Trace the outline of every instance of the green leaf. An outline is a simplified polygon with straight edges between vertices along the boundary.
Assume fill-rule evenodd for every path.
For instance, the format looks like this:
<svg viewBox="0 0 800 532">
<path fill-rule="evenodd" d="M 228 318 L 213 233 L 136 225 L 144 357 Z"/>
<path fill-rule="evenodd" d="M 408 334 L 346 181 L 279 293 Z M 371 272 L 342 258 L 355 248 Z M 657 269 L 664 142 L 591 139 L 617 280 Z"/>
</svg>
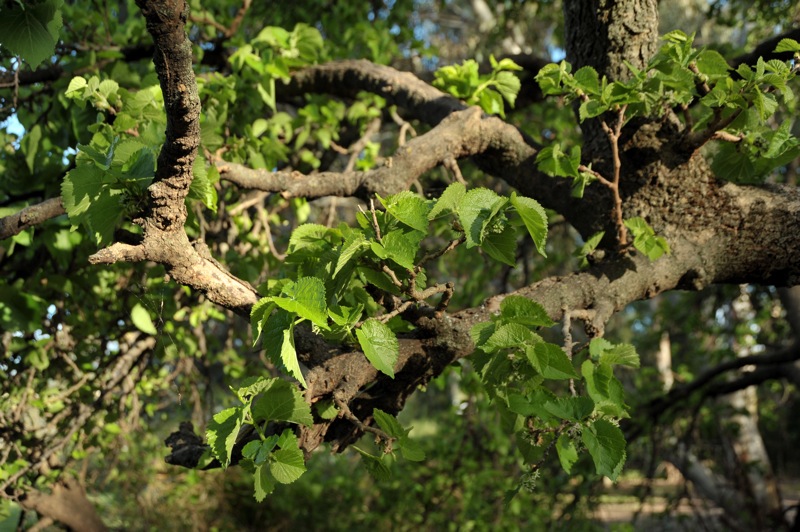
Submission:
<svg viewBox="0 0 800 532">
<path fill-rule="evenodd" d="M 634 247 L 645 255 L 652 261 L 656 260 L 665 253 L 669 254 L 671 251 L 669 245 L 663 237 L 656 236 L 654 231 L 644 219 L 640 217 L 634 217 L 623 221 L 623 223 L 631 232 L 634 236 Z"/>
<path fill-rule="evenodd" d="M 371 476 L 380 481 L 385 481 L 392 478 L 392 473 L 388 463 L 387 454 L 383 457 L 375 456 L 355 446 L 351 446 L 362 456 L 362 462 Z"/>
<path fill-rule="evenodd" d="M 321 328 L 328 330 L 326 297 L 324 284 L 322 280 L 316 277 L 303 277 L 292 283 L 287 284 L 281 292 L 288 297 L 275 297 L 271 300 L 278 306 L 289 312 L 295 313 L 301 317 L 309 320 Z"/>
<path fill-rule="evenodd" d="M 457 210 L 459 220 L 466 234 L 467 248 L 475 247 L 483 242 L 485 229 L 494 216 L 504 207 L 508 200 L 485 188 L 478 188 L 466 192 L 459 203 Z"/>
<path fill-rule="evenodd" d="M 583 442 L 593 459 L 598 474 L 606 476 L 612 480 L 616 480 L 620 473 L 626 459 L 626 454 L 625 450 L 626 444 L 622 431 L 615 425 L 604 419 L 599 419 L 584 428 L 581 435 Z"/>
<path fill-rule="evenodd" d="M 302 393 L 290 382 L 276 378 L 268 380 L 267 385 L 252 404 L 251 410 L 254 422 L 265 421 L 285 421 L 310 426 L 314 423 L 309 405 L 305 400 Z"/>
<path fill-rule="evenodd" d="M 8 2 L 3 8 L 0 20 L 0 33 L 2 46 L 7 48 L 15 54 L 20 55 L 32 68 L 36 68 L 42 62 L 55 53 L 55 47 L 62 24 L 61 7 L 64 0 L 44 0 L 37 3 Z"/>
<path fill-rule="evenodd" d="M 562 467 L 567 474 L 570 474 L 572 467 L 578 459 L 578 452 L 572 440 L 566 434 L 561 434 L 556 443 L 556 450 Z"/>
<path fill-rule="evenodd" d="M 283 335 L 280 354 L 280 359 L 287 371 L 293 376 L 305 387 L 307 386 L 300 367 L 295 346 L 293 331 L 294 325 L 289 328 L 283 330 Z"/>
<path fill-rule="evenodd" d="M 511 193 L 510 201 L 519 214 L 533 240 L 538 252 L 544 257 L 546 257 L 545 245 L 548 231 L 548 222 L 547 215 L 544 209 L 536 200 L 522 196 L 518 196 L 515 192 Z"/>
<path fill-rule="evenodd" d="M 370 248 L 370 244 L 366 240 L 363 233 L 356 233 L 355 236 L 344 244 L 337 260 L 336 266 L 334 270 L 333 277 L 335 277 L 346 267 L 352 265 L 366 250 Z"/>
<path fill-rule="evenodd" d="M 262 502 L 275 488 L 275 481 L 270 473 L 269 464 L 264 463 L 257 466 L 254 473 L 254 496 L 257 502 Z"/>
<path fill-rule="evenodd" d="M 149 313 L 141 304 L 137 303 L 133 308 L 131 312 L 131 319 L 133 324 L 141 331 L 147 334 L 155 336 L 159 333 L 153 323 L 153 322 Z"/>
<path fill-rule="evenodd" d="M 536 302 L 522 296 L 515 295 L 511 295 L 504 298 L 500 304 L 501 317 L 503 322 L 517 323 L 531 327 L 550 327 L 556 323 L 551 320 L 543 306 Z"/>
<path fill-rule="evenodd" d="M 581 150 L 579 146 L 573 147 L 569 155 L 564 152 L 559 144 L 556 144 L 543 148 L 537 156 L 536 161 L 539 170 L 551 176 L 576 178 L 579 177 L 578 167 L 580 166 Z"/>
<path fill-rule="evenodd" d="M 504 118 L 505 118 L 503 98 L 497 91 L 487 89 L 482 91 L 478 94 L 477 103 L 487 114 L 496 114 Z M 475 103 L 471 99 L 469 103 Z"/>
<path fill-rule="evenodd" d="M 586 389 L 589 396 L 594 400 L 597 410 L 607 415 L 619 418 L 629 418 L 624 400 L 624 393 L 621 383 L 614 377 L 612 366 L 605 364 L 595 365 L 587 359 L 581 366 L 581 372 L 586 383 Z"/>
<path fill-rule="evenodd" d="M 531 345 L 542 341 L 541 337 L 530 331 L 529 327 L 516 323 L 509 323 L 499 326 L 485 343 L 482 347 L 488 352 L 493 352 L 507 348 L 519 348 L 525 345 Z"/>
<path fill-rule="evenodd" d="M 579 377 L 571 362 L 560 346 L 545 342 L 539 342 L 532 348 L 527 346 L 525 350 L 527 357 L 533 366 L 544 378 L 557 380 L 574 378 Z"/>
<path fill-rule="evenodd" d="M 574 79 L 578 87 L 586 94 L 598 96 L 601 94 L 600 80 L 597 71 L 593 68 L 589 66 L 584 66 L 575 72 Z"/>
<path fill-rule="evenodd" d="M 706 49 L 700 52 L 696 60 L 697 69 L 711 79 L 715 79 L 723 77 L 727 77 L 731 67 L 722 55 L 718 51 Z"/>
<path fill-rule="evenodd" d="M 583 396 L 567 396 L 556 398 L 545 403 L 544 407 L 548 412 L 561 419 L 576 422 L 582 421 L 588 417 L 594 412 L 595 404 L 591 398 Z"/>
<path fill-rule="evenodd" d="M 592 254 L 602 240 L 605 234 L 605 231 L 600 231 L 591 236 L 574 254 L 580 259 L 579 268 L 585 268 L 589 266 L 588 256 Z"/>
<path fill-rule="evenodd" d="M 509 104 L 512 108 L 515 104 L 516 99 L 521 87 L 521 83 L 516 74 L 507 71 L 497 73 L 494 79 L 494 86 L 495 88 Z"/>
<path fill-rule="evenodd" d="M 459 182 L 454 182 L 448 186 L 439 198 L 434 206 L 429 212 L 427 217 L 430 221 L 441 215 L 448 214 L 455 211 L 466 193 L 466 189 L 465 185 Z"/>
<path fill-rule="evenodd" d="M 774 51 L 777 53 L 788 52 L 800 52 L 800 43 L 793 39 L 784 38 L 779 42 Z"/>
<path fill-rule="evenodd" d="M 42 130 L 41 125 L 37 124 L 27 132 L 20 143 L 22 150 L 25 155 L 26 164 L 31 174 L 33 174 L 35 165 L 35 159 L 41 144 L 42 134 Z"/>
<path fill-rule="evenodd" d="M 368 319 L 360 328 L 355 331 L 360 345 L 366 357 L 375 368 L 394 379 L 394 366 L 399 355 L 399 346 L 397 338 L 390 328 L 382 323 L 374 319 Z"/>
<path fill-rule="evenodd" d="M 259 300 L 251 309 L 251 314 L 250 318 L 251 324 L 251 329 L 254 340 L 253 346 L 257 345 L 261 337 L 263 329 L 276 306 L 272 301 L 272 297 L 266 297 Z"/>
<path fill-rule="evenodd" d="M 480 247 L 490 256 L 496 260 L 513 267 L 516 265 L 516 235 L 514 230 L 511 226 L 507 226 L 499 233 L 491 232 L 485 235 Z"/>
<path fill-rule="evenodd" d="M 401 230 L 394 230 L 383 236 L 382 245 L 386 255 L 381 258 L 389 258 L 404 268 L 410 270 L 415 267 L 415 256 L 419 248 L 418 241 L 414 240 Z"/>
<path fill-rule="evenodd" d="M 620 365 L 636 368 L 640 367 L 640 362 L 639 357 L 632 345 L 628 344 L 623 344 L 615 345 L 602 338 L 595 338 L 590 341 L 589 347 L 591 356 L 601 364 Z"/>
<path fill-rule="evenodd" d="M 270 472 L 275 480 L 283 484 L 291 483 L 299 479 L 306 470 L 303 453 L 299 448 L 297 437 L 288 429 L 282 433 L 278 444 L 281 448 L 273 452 L 270 458 Z"/>
<path fill-rule="evenodd" d="M 215 456 L 225 469 L 229 465 L 232 451 L 242 423 L 243 415 L 243 411 L 241 407 L 232 407 L 224 410 L 214 415 L 206 432 L 207 441 Z"/>
<path fill-rule="evenodd" d="M 419 196 L 409 191 L 404 191 L 384 199 L 378 196 L 378 198 L 387 210 L 387 212 L 404 224 L 419 231 L 427 232 L 428 226 L 428 208 L 426 202 Z"/>
</svg>

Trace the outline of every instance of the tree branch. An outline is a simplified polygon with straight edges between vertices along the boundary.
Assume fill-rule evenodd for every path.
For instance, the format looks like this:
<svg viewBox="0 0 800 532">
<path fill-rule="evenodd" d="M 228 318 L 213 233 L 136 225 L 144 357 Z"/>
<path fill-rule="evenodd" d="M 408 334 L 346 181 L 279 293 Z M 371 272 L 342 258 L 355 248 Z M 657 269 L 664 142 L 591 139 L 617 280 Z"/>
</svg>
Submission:
<svg viewBox="0 0 800 532">
<path fill-rule="evenodd" d="M 17 234 L 31 227 L 42 223 L 52 218 L 65 214 L 61 198 L 57 197 L 46 200 L 38 204 L 32 205 L 24 208 L 15 214 L 0 218 L 0 240 L 8 238 Z"/>
</svg>

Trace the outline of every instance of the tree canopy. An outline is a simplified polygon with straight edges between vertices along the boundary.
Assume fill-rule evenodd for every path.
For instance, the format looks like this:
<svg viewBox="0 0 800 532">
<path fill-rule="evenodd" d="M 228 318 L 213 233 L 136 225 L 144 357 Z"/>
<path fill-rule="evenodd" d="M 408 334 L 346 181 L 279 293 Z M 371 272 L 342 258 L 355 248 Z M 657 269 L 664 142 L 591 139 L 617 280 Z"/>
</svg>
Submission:
<svg viewBox="0 0 800 532">
<path fill-rule="evenodd" d="M 79 530 L 159 528 L 238 529 L 264 525 L 356 530 L 376 526 L 447 528 L 593 527 L 592 512 L 605 485 L 631 472 L 652 479 L 661 463 L 671 463 L 698 495 L 722 509 L 727 523 L 751 530 L 791 526 L 773 468 L 800 466 L 787 452 L 800 436 L 791 423 L 800 354 L 800 235 L 796 79 L 800 63 L 800 9 L 791 1 L 385 1 L 270 3 L 168 0 L 79 3 L 61 0 L 18 0 L 0 5 L 0 316 L 0 519 L 19 527 L 57 525 Z"/>
</svg>

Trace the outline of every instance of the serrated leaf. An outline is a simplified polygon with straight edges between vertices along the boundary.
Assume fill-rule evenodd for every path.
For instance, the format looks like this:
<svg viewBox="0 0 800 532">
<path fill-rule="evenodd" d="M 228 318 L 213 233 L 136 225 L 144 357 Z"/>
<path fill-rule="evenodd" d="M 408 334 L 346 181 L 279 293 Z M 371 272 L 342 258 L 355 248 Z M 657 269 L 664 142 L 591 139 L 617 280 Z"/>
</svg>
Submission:
<svg viewBox="0 0 800 532">
<path fill-rule="evenodd" d="M 158 333 L 149 313 L 141 304 L 137 303 L 133 308 L 131 312 L 131 321 L 139 330 L 147 334 L 155 336 Z"/>
<path fill-rule="evenodd" d="M 507 323 L 496 328 L 494 332 L 482 346 L 484 350 L 491 352 L 507 348 L 520 348 L 525 345 L 531 345 L 542 341 L 541 337 L 530 331 L 529 328 L 518 323 Z"/>
<path fill-rule="evenodd" d="M 586 383 L 586 389 L 588 394 L 595 402 L 597 410 L 607 415 L 619 418 L 629 417 L 624 400 L 624 392 L 621 383 L 614 377 L 612 367 L 606 364 L 595 365 L 587 359 L 581 366 L 581 372 Z"/>
<path fill-rule="evenodd" d="M 518 77 L 514 73 L 506 71 L 498 72 L 495 78 L 495 88 L 509 104 L 512 108 L 515 104 L 516 99 L 521 87 L 521 83 Z"/>
<path fill-rule="evenodd" d="M 578 168 L 580 164 L 581 151 L 579 146 L 573 147 L 569 155 L 564 152 L 559 144 L 556 144 L 543 148 L 537 156 L 536 161 L 539 170 L 551 176 L 576 178 L 579 177 Z"/>
<path fill-rule="evenodd" d="M 229 465 L 232 451 L 242 422 L 243 414 L 243 410 L 239 407 L 235 407 L 226 409 L 214 415 L 208 426 L 206 433 L 207 441 L 215 456 L 225 468 Z"/>
<path fill-rule="evenodd" d="M 487 254 L 496 260 L 513 267 L 516 265 L 516 235 L 514 230 L 511 226 L 507 226 L 499 233 L 492 232 L 485 234 L 483 241 L 480 246 Z"/>
<path fill-rule="evenodd" d="M 373 455 L 355 446 L 351 446 L 362 456 L 362 462 L 367 470 L 376 480 L 385 481 L 391 479 L 392 473 L 387 463 L 381 458 Z"/>
<path fill-rule="evenodd" d="M 257 502 L 262 502 L 275 488 L 275 481 L 269 470 L 269 464 L 265 463 L 257 466 L 254 473 L 254 496 Z"/>
<path fill-rule="evenodd" d="M 286 421 L 311 427 L 313 423 L 310 407 L 299 390 L 289 382 L 276 378 L 268 380 L 267 385 L 253 402 L 251 409 L 254 422 L 265 421 Z"/>
<path fill-rule="evenodd" d="M 289 431 L 284 431 L 279 441 L 280 449 L 273 452 L 270 458 L 270 472 L 274 479 L 283 484 L 291 483 L 299 479 L 306 470 L 303 453 L 299 448 L 296 436 Z"/>
<path fill-rule="evenodd" d="M 564 434 L 561 434 L 556 443 L 556 450 L 562 467 L 567 474 L 570 474 L 572 466 L 578 459 L 578 453 L 574 444 L 570 438 Z"/>
<path fill-rule="evenodd" d="M 289 373 L 293 376 L 305 387 L 307 386 L 300 367 L 295 346 L 293 333 L 294 325 L 292 324 L 289 329 L 284 329 L 283 331 L 280 355 L 281 361 Z"/>
<path fill-rule="evenodd" d="M 590 353 L 600 364 L 621 365 L 636 368 L 640 367 L 640 361 L 635 349 L 631 344 L 621 344 L 615 345 L 601 338 L 596 338 L 591 340 L 590 345 Z"/>
<path fill-rule="evenodd" d="M 336 266 L 334 270 L 333 277 L 336 277 L 343 269 L 356 261 L 366 250 L 370 248 L 370 244 L 366 240 L 362 233 L 356 233 L 355 237 L 344 244 L 337 260 Z"/>
<path fill-rule="evenodd" d="M 600 95 L 601 91 L 599 75 L 595 69 L 589 66 L 583 66 L 574 73 L 574 79 L 578 87 L 584 92 L 590 95 Z"/>
<path fill-rule="evenodd" d="M 428 224 L 428 208 L 426 202 L 419 196 L 409 191 L 403 191 L 399 193 L 384 199 L 378 196 L 379 199 L 389 213 L 405 225 L 422 232 L 427 232 Z"/>
<path fill-rule="evenodd" d="M 545 342 L 539 342 L 532 348 L 528 347 L 525 349 L 527 357 L 533 366 L 544 378 L 557 380 L 575 378 L 579 376 L 565 352 L 557 345 Z"/>
<path fill-rule="evenodd" d="M 466 189 L 465 185 L 459 182 L 454 182 L 449 185 L 442 194 L 434 206 L 429 212 L 427 217 L 429 220 L 433 220 L 441 214 L 448 214 L 456 210 L 463 197 L 466 193 Z"/>
<path fill-rule="evenodd" d="M 394 379 L 394 366 L 399 355 L 399 346 L 397 338 L 390 328 L 382 323 L 374 319 L 368 319 L 360 328 L 356 330 L 356 335 L 360 345 L 366 357 L 375 368 Z"/>
<path fill-rule="evenodd" d="M 504 298 L 500 305 L 501 315 L 503 322 L 517 323 L 531 327 L 550 327 L 556 323 L 551 320 L 543 306 L 536 302 L 522 296 L 515 295 L 511 295 Z"/>
<path fill-rule="evenodd" d="M 83 93 L 84 88 L 86 88 L 87 84 L 87 80 L 81 76 L 75 76 L 70 82 L 66 91 L 65 92 L 65 96 L 72 98 L 80 97 Z"/>
<path fill-rule="evenodd" d="M 497 324 L 493 322 L 482 322 L 474 325 L 470 330 L 470 335 L 473 342 L 477 348 L 483 348 L 496 329 Z"/>
<path fill-rule="evenodd" d="M 778 44 L 775 49 L 775 53 L 792 52 L 800 52 L 800 43 L 793 39 L 783 38 Z"/>
<path fill-rule="evenodd" d="M 483 188 L 478 188 L 466 192 L 459 203 L 457 209 L 459 220 L 466 234 L 467 248 L 475 247 L 483 242 L 484 232 L 490 221 L 505 205 L 508 200 L 499 196 L 493 191 Z"/>
<path fill-rule="evenodd" d="M 548 230 L 548 222 L 547 215 L 543 207 L 534 199 L 518 195 L 513 191 L 510 198 L 511 204 L 515 207 L 533 240 L 537 250 L 543 257 L 547 257 L 545 247 Z"/>
<path fill-rule="evenodd" d="M 700 52 L 696 60 L 697 69 L 711 79 L 713 79 L 727 76 L 731 68 L 723 56 L 718 51 L 706 49 Z"/>
<path fill-rule="evenodd" d="M 626 445 L 624 435 L 618 427 L 603 419 L 599 419 L 584 428 L 581 435 L 583 442 L 593 459 L 598 474 L 606 476 L 612 480 L 616 480 L 624 464 L 626 457 L 625 449 Z"/>
<path fill-rule="evenodd" d="M 325 288 L 323 281 L 316 277 L 303 277 L 292 283 L 286 284 L 281 293 L 287 297 L 275 297 L 271 300 L 278 306 L 289 312 L 295 313 L 299 316 L 309 320 L 316 325 L 324 329 L 329 329 L 327 321 L 327 308 Z"/>
<path fill-rule="evenodd" d="M 0 19 L 0 35 L 2 35 L 2 45 L 23 58 L 34 69 L 46 59 L 54 54 L 59 32 L 62 26 L 61 7 L 64 0 L 45 0 L 38 3 L 9 2 L 3 9 Z"/>
<path fill-rule="evenodd" d="M 383 258 L 389 258 L 404 268 L 411 270 L 415 267 L 415 259 L 416 253 L 419 248 L 416 241 L 400 230 L 394 230 L 383 236 L 382 245 L 385 255 Z"/>
<path fill-rule="evenodd" d="M 548 412 L 561 419 L 576 422 L 582 421 L 592 414 L 594 410 L 595 404 L 591 398 L 583 396 L 559 397 L 546 403 L 544 407 Z"/>
<path fill-rule="evenodd" d="M 258 344 L 264 327 L 272 312 L 276 307 L 270 296 L 259 300 L 251 309 L 251 314 L 250 319 L 251 325 L 251 329 L 254 339 L 254 346 Z"/>
<path fill-rule="evenodd" d="M 503 98 L 500 93 L 489 89 L 479 92 L 476 102 L 472 98 L 469 103 L 477 103 L 484 111 L 488 114 L 496 114 L 504 118 L 505 118 Z"/>
</svg>

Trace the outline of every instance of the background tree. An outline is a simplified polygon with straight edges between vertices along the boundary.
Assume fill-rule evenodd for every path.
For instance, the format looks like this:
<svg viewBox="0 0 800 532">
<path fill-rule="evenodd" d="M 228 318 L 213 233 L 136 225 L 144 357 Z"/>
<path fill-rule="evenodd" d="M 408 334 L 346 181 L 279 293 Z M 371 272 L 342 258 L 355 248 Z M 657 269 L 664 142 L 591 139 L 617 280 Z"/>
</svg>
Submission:
<svg viewBox="0 0 800 532">
<path fill-rule="evenodd" d="M 794 442 L 791 393 L 797 383 L 797 293 L 798 268 L 800 199 L 795 186 L 799 141 L 793 136 L 798 35 L 784 17 L 799 15 L 793 2 L 681 2 L 682 12 L 652 0 L 604 2 L 296 2 L 278 7 L 242 2 L 127 2 L 87 6 L 43 0 L 3 4 L 0 20 L 3 136 L 0 236 L 0 324 L 2 335 L 0 434 L 0 506 L 10 522 L 87 529 L 177 526 L 235 528 L 303 519 L 338 530 L 401 523 L 401 527 L 577 526 L 602 490 L 601 475 L 617 480 L 624 466 L 652 477 L 662 460 L 673 463 L 696 492 L 725 510 L 726 526 L 769 529 L 789 524 L 770 461 L 789 469 L 796 462 L 759 429 Z M 172 451 L 162 465 L 164 436 Z"/>
</svg>

